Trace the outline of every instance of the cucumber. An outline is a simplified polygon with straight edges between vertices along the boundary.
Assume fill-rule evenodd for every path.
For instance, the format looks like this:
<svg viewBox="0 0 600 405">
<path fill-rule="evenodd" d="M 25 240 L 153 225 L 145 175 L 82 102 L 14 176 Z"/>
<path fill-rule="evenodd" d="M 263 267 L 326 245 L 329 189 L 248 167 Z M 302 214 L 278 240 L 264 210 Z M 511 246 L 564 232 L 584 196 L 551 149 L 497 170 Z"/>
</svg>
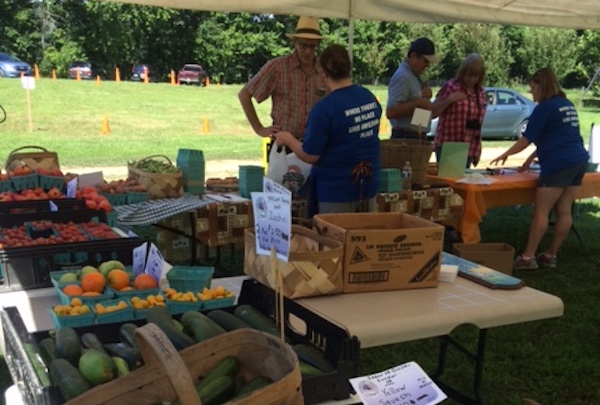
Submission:
<svg viewBox="0 0 600 405">
<path fill-rule="evenodd" d="M 23 343 L 23 347 L 31 364 L 32 365 L 42 387 L 49 387 L 51 384 L 49 377 L 46 371 L 46 367 L 41 357 L 38 352 L 37 353 L 31 343 Z"/>
<path fill-rule="evenodd" d="M 80 338 L 82 346 L 85 348 L 90 349 L 94 349 L 102 353 L 107 354 L 103 347 L 103 346 L 99 339 L 94 333 L 88 332 L 89 333 L 84 333 Z"/>
<path fill-rule="evenodd" d="M 226 375 L 215 379 L 201 388 L 197 387 L 197 391 L 203 405 L 217 405 L 228 401 L 235 396 L 235 386 L 234 377 Z"/>
<path fill-rule="evenodd" d="M 251 328 L 253 327 L 240 318 L 226 311 L 222 310 L 213 310 L 208 313 L 207 316 L 209 318 L 220 326 L 226 331 L 230 331 L 245 328 Z"/>
<path fill-rule="evenodd" d="M 189 330 L 191 335 L 196 342 L 201 342 L 219 335 L 226 333 L 227 332 L 208 318 L 204 319 L 195 317 L 193 318 L 186 319 L 185 326 L 186 330 Z"/>
<path fill-rule="evenodd" d="M 204 376 L 196 386 L 197 390 L 201 390 L 213 381 L 221 377 L 226 376 L 234 377 L 240 372 L 241 364 L 238 358 L 234 356 L 226 356 L 213 365 L 206 373 Z"/>
<path fill-rule="evenodd" d="M 84 378 L 77 368 L 64 358 L 55 358 L 50 365 L 50 375 L 53 382 L 59 389 L 65 401 L 72 399 L 82 394 L 91 388 L 91 384 Z"/>
<path fill-rule="evenodd" d="M 134 348 L 128 346 L 123 343 L 108 343 L 103 346 L 106 352 L 111 356 L 115 356 L 124 359 L 128 366 L 129 370 L 133 371 L 143 365 L 143 359 L 141 353 L 138 349 Z"/>
<path fill-rule="evenodd" d="M 302 377 L 318 376 L 323 374 L 323 372 L 317 368 L 309 364 L 302 361 L 299 361 L 299 366 L 301 373 Z"/>
<path fill-rule="evenodd" d="M 65 359 L 69 361 L 74 366 L 78 365 L 79 358 L 81 355 L 81 344 L 79 336 L 73 328 L 67 327 L 63 327 L 56 330 L 55 341 L 55 357 Z"/>
<path fill-rule="evenodd" d="M 267 386 L 274 382 L 270 377 L 264 376 L 257 376 L 242 386 L 236 394 L 236 398 L 242 397 L 248 395 L 254 391 Z"/>
<path fill-rule="evenodd" d="M 165 334 L 173 344 L 178 351 L 197 343 L 191 337 L 178 330 L 173 322 L 171 315 L 168 308 L 164 306 L 154 306 L 148 309 L 147 318 L 147 322 L 155 323 Z"/>
<path fill-rule="evenodd" d="M 131 347 L 137 348 L 134 335 L 135 331 L 138 327 L 138 326 L 132 323 L 128 322 L 121 325 L 119 329 L 119 337 L 122 343 L 126 344 Z"/>
<path fill-rule="evenodd" d="M 331 362 L 327 358 L 323 352 L 319 350 L 308 344 L 300 343 L 302 344 L 297 344 L 292 347 L 298 358 L 300 360 L 315 367 L 324 373 L 327 373 L 335 371 L 335 368 Z"/>
<path fill-rule="evenodd" d="M 267 333 L 271 334 L 275 336 L 280 337 L 280 330 L 277 326 L 274 320 L 260 312 L 259 310 L 251 306 L 252 305 L 242 304 L 237 307 L 234 311 L 235 316 L 239 317 L 241 319 L 252 326 L 254 328 Z"/>
<path fill-rule="evenodd" d="M 50 365 L 55 356 L 55 341 L 51 337 L 47 337 L 43 339 L 38 343 L 38 351 L 42 360 L 48 369 Z"/>
</svg>

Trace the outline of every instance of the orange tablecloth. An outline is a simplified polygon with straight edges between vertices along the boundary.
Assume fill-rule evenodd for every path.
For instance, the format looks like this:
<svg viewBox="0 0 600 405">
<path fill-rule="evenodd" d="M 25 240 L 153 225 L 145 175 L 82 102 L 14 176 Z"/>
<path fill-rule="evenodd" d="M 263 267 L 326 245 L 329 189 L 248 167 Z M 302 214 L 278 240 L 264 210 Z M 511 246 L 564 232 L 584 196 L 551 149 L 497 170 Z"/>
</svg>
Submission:
<svg viewBox="0 0 600 405">
<path fill-rule="evenodd" d="M 488 209 L 503 206 L 530 204 L 534 202 L 537 174 L 529 173 L 518 173 L 514 174 L 493 176 L 495 182 L 489 185 L 482 185 L 457 183 L 457 179 L 445 178 L 432 175 L 427 175 L 428 181 L 440 183 L 441 182 L 448 183 L 464 200 L 464 210 L 462 215 L 458 220 L 458 230 L 461 234 L 464 243 L 478 243 L 481 239 L 479 225 Z M 600 196 L 600 173 L 585 173 L 582 186 L 577 194 L 577 198 L 587 198 Z"/>
</svg>

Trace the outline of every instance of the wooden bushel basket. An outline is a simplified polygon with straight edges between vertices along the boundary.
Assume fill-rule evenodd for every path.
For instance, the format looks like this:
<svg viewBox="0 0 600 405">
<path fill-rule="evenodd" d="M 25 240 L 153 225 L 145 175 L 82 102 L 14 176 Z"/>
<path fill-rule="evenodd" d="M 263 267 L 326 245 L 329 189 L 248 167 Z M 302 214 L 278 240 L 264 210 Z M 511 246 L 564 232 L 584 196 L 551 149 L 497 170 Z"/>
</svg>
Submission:
<svg viewBox="0 0 600 405">
<path fill-rule="evenodd" d="M 290 243 L 290 250 L 288 262 L 279 261 L 278 266 L 282 274 L 283 283 L 281 291 L 283 295 L 291 299 L 314 296 L 342 293 L 343 289 L 343 263 L 344 251 L 343 244 L 325 236 L 319 235 L 316 231 L 297 225 L 292 225 L 292 235 Z M 271 264 L 270 256 L 258 255 L 256 249 L 256 240 L 254 228 L 245 228 L 245 247 L 244 272 L 260 282 L 276 290 L 276 276 Z"/>
<path fill-rule="evenodd" d="M 60 170 L 59 162 L 57 153 L 51 152 L 40 146 L 24 146 L 11 151 L 6 162 L 5 167 L 7 171 L 11 170 L 15 164 L 23 164 L 34 170 L 38 168 L 41 168 L 49 170 Z M 26 149 L 32 149 L 36 151 L 22 151 Z"/>
<path fill-rule="evenodd" d="M 178 352 L 156 324 L 149 323 L 136 330 L 135 337 L 145 362 L 143 366 L 127 375 L 95 387 L 81 395 L 65 403 L 65 405 L 119 405 L 128 404 L 145 405 L 178 400 L 181 405 L 201 405 L 194 383 L 213 365 L 224 357 L 231 355 L 235 356 L 242 362 L 239 374 L 247 381 L 259 375 L 270 377 L 274 382 L 267 386 L 239 399 L 226 402 L 227 405 L 303 405 L 304 401 L 301 389 L 302 380 L 297 357 L 289 345 L 274 336 L 251 329 L 242 329 L 230 332 L 194 345 Z"/>
<path fill-rule="evenodd" d="M 154 155 L 145 158 L 133 163 L 128 163 L 128 176 L 136 180 L 141 185 L 146 186 L 149 199 L 170 198 L 177 198 L 183 196 L 183 173 L 179 169 L 173 173 L 149 173 L 138 168 L 139 164 L 144 161 L 156 157 L 160 157 L 166 159 L 171 166 L 175 166 L 167 156 L 161 155 Z"/>
</svg>

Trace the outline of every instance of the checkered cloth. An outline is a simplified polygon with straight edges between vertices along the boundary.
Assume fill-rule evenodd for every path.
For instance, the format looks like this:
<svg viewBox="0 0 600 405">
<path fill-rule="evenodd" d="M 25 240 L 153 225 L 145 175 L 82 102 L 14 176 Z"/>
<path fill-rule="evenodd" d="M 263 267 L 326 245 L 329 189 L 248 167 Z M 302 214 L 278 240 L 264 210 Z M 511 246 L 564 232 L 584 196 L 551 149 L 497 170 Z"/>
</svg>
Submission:
<svg viewBox="0 0 600 405">
<path fill-rule="evenodd" d="M 180 213 L 184 212 L 193 211 L 211 204 L 216 204 L 216 201 L 207 197 L 200 197 L 192 195 L 184 195 L 183 197 L 151 200 L 136 204 L 124 205 L 113 207 L 118 215 L 118 223 L 123 226 L 142 225 L 147 225 L 154 224 Z"/>
</svg>

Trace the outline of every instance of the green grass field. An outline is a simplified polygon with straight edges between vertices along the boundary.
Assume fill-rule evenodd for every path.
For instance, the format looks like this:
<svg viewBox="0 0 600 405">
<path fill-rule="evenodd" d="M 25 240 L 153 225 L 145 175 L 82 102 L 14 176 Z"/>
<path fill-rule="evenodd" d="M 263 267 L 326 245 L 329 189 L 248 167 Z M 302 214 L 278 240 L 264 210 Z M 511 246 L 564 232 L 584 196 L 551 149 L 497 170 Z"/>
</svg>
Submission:
<svg viewBox="0 0 600 405">
<path fill-rule="evenodd" d="M 260 159 L 261 142 L 247 124 L 236 96 L 241 86 L 211 86 L 204 88 L 151 84 L 102 82 L 98 87 L 96 83 L 42 79 L 30 94 L 33 131 L 28 130 L 27 97 L 18 80 L 0 80 L 0 103 L 7 112 L 7 121 L 0 125 L 0 159 L 5 159 L 12 150 L 25 145 L 39 145 L 58 153 L 62 165 L 97 167 L 124 165 L 130 160 L 163 153 L 174 160 L 179 148 L 202 149 L 208 161 L 218 159 Z M 600 325 L 598 311 L 600 284 L 597 280 L 600 261 L 600 208 L 597 200 L 586 200 L 578 203 L 575 225 L 585 239 L 582 246 L 570 235 L 559 254 L 559 269 L 517 274 L 530 286 L 561 297 L 565 304 L 565 315 L 560 318 L 510 326 L 490 330 L 484 370 L 483 392 L 488 405 L 523 405 L 523 398 L 532 398 L 544 405 L 585 405 L 600 404 Z M 437 354 L 437 339 L 419 341 L 362 350 L 360 362 L 360 374 L 372 373 L 412 360 L 416 361 L 429 372 L 433 372 Z M 507 242 L 520 251 L 525 243 L 531 215 L 531 207 L 494 208 L 488 212 L 481 228 L 484 242 Z M 453 353 L 446 373 L 464 389 L 470 389 L 471 369 L 455 363 L 456 359 Z M 600 110 L 596 108 L 579 109 L 582 133 L 587 143 L 590 126 Z M 474 327 L 465 325 L 452 333 L 458 338 L 471 338 L 477 333 Z M 112 132 L 108 135 L 99 134 L 105 114 L 109 119 Z M 383 104 L 386 100 L 386 87 L 374 87 L 374 91 Z M 484 142 L 484 147 L 507 147 L 511 141 Z M 10 377 L 0 367 L 0 387 L 10 384 Z M 269 106 L 268 101 L 260 106 L 260 115 L 267 121 Z M 209 120 L 210 133 L 202 133 L 204 118 Z M 569 91 L 570 99 L 577 103 L 579 90 Z M 241 272 L 240 262 L 236 271 Z"/>
</svg>

